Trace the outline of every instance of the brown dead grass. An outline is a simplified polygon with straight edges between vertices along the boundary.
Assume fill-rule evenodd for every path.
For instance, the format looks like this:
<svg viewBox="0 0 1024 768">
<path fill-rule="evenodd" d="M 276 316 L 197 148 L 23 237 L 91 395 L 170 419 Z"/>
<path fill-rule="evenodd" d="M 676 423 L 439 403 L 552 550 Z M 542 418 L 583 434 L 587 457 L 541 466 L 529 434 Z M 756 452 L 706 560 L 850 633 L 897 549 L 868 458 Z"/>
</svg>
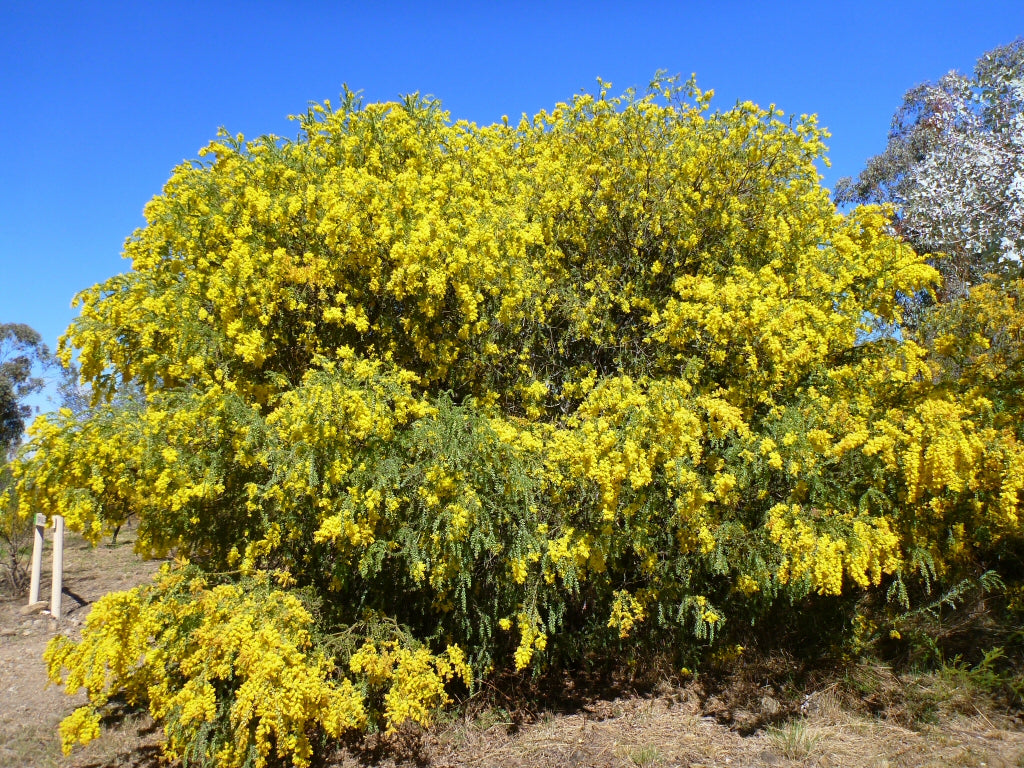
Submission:
<svg viewBox="0 0 1024 768">
<path fill-rule="evenodd" d="M 746 736 L 703 713 L 701 702 L 682 691 L 665 696 L 613 700 L 591 712 L 543 717 L 517 731 L 485 712 L 428 733 L 409 733 L 384 745 L 368 740 L 361 749 L 348 749 L 329 765 L 398 767 L 425 765 L 448 768 L 533 766 L 615 768 L 648 768 L 674 766 L 738 768 L 758 766 L 809 766 L 863 768 L 928 768 L 946 766 L 1010 767 L 1024 765 L 1024 734 L 1010 719 L 989 717 L 963 718 L 919 730 L 848 711 L 832 694 L 822 694 L 816 710 Z"/>
</svg>

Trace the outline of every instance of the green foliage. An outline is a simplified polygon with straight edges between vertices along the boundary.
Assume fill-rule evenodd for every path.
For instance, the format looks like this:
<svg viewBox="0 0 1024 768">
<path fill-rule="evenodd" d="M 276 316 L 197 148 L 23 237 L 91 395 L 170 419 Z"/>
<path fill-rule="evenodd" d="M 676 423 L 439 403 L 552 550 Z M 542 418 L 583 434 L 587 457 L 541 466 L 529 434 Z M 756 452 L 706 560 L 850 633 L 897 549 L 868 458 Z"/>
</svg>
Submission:
<svg viewBox="0 0 1024 768">
<path fill-rule="evenodd" d="M 40 335 L 27 325 L 15 323 L 0 323 L 0 460 L 6 461 L 13 449 L 17 447 L 24 431 L 26 419 L 31 415 L 31 407 L 23 402 L 26 397 L 41 390 L 45 381 L 35 373 L 34 368 L 51 364 L 50 354 Z"/>
</svg>

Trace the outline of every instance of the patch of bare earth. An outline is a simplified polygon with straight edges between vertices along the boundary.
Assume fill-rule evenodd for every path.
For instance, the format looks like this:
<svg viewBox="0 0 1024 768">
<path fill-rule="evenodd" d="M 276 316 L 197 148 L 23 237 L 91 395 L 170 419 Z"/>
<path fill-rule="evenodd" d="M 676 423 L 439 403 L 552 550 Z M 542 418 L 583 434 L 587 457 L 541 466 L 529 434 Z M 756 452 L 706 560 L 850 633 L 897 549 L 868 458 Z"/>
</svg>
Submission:
<svg viewBox="0 0 1024 768">
<path fill-rule="evenodd" d="M 324 763 L 335 768 L 432 766 L 439 768 L 535 766 L 613 768 L 655 768 L 673 766 L 737 768 L 808 766 L 863 768 L 966 766 L 981 768 L 1024 768 L 1024 726 L 1009 713 L 998 712 L 990 703 L 960 697 L 955 706 L 924 725 L 906 711 L 906 682 L 879 677 L 864 698 L 841 696 L 836 684 L 792 701 L 761 683 L 734 696 L 726 689 L 711 694 L 695 683 L 680 688 L 665 685 L 650 695 L 594 700 L 562 715 L 531 706 L 513 715 L 503 708 L 465 707 L 474 714 L 455 718 L 426 732 L 409 729 L 389 739 L 373 736 L 353 742 Z M 82 694 L 72 698 L 48 683 L 41 656 L 48 640 L 60 631 L 75 637 L 91 604 L 106 592 L 128 588 L 146 581 L 158 563 L 142 561 L 133 554 L 134 531 L 122 531 L 116 546 L 105 544 L 93 549 L 77 536 L 69 536 L 66 546 L 64 613 L 59 623 L 45 614 L 23 612 L 24 598 L 0 602 L 0 768 L 154 768 L 160 764 L 159 730 L 143 715 L 109 724 L 100 739 L 66 757 L 60 753 L 58 722 L 84 701 Z M 49 595 L 48 573 L 44 578 L 42 594 Z"/>
</svg>

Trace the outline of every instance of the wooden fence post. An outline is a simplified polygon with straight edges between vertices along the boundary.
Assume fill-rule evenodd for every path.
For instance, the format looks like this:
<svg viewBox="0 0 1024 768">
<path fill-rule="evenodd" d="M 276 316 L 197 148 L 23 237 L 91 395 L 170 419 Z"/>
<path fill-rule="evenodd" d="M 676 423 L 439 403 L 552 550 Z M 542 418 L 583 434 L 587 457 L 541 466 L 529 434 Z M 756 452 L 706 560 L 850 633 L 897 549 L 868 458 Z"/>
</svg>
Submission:
<svg viewBox="0 0 1024 768">
<path fill-rule="evenodd" d="M 30 591 L 28 605 L 33 605 L 39 601 L 42 555 L 44 540 L 45 515 L 36 513 L 34 523 L 34 535 L 31 571 Z"/>
<path fill-rule="evenodd" d="M 50 612 L 52 617 L 59 620 L 61 615 L 62 580 L 63 568 L 64 520 L 62 515 L 54 515 L 54 543 L 52 573 L 52 586 Z"/>
</svg>

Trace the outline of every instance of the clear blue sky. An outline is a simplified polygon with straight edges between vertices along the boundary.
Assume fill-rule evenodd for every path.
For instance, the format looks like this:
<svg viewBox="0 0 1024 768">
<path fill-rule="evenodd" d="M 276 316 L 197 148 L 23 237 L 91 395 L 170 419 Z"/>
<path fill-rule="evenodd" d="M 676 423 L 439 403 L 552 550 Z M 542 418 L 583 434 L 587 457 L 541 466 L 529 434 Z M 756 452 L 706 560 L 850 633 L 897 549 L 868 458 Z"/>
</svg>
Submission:
<svg viewBox="0 0 1024 768">
<path fill-rule="evenodd" d="M 907 88 L 953 69 L 969 71 L 980 54 L 1024 34 L 1024 2 L 711 2 L 449 3 L 327 2 L 57 2 L 0 1 L 0 322 L 25 322 L 39 330 L 52 347 L 74 315 L 69 302 L 78 291 L 128 268 L 119 256 L 124 239 L 142 222 L 141 211 L 179 162 L 195 157 L 220 126 L 248 135 L 296 135 L 286 116 L 304 110 L 308 102 L 337 97 L 344 82 L 373 102 L 415 91 L 438 96 L 453 116 L 484 123 L 545 108 L 595 86 L 598 75 L 620 89 L 645 86 L 658 68 L 697 77 L 701 87 L 715 89 L 717 106 L 724 108 L 739 100 L 774 103 L 791 114 L 816 113 L 833 134 L 826 185 L 858 172 L 867 157 L 882 150 L 891 116 Z"/>
</svg>

